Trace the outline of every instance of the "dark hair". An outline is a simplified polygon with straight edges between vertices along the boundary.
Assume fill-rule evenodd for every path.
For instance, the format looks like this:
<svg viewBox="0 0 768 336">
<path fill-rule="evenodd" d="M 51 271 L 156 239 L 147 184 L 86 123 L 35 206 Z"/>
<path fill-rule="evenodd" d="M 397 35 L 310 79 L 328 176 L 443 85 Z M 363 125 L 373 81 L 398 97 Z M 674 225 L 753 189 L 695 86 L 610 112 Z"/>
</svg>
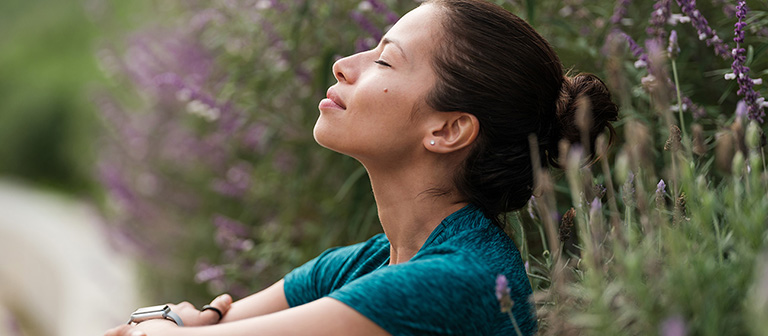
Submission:
<svg viewBox="0 0 768 336">
<path fill-rule="evenodd" d="M 571 78 L 564 75 L 560 60 L 547 41 L 523 20 L 503 8 L 482 0 L 429 0 L 424 3 L 436 5 L 441 10 L 442 34 L 433 58 L 433 66 L 438 77 L 437 83 L 426 98 L 427 104 L 439 111 L 461 111 L 473 114 L 480 122 L 480 132 L 477 139 L 455 179 L 458 190 L 471 203 L 477 206 L 497 224 L 501 225 L 500 214 L 523 207 L 533 192 L 533 169 L 528 135 L 536 134 L 543 164 L 550 163 L 557 167 L 558 145 L 561 138 L 574 143 L 581 143 L 581 134 L 576 126 L 575 114 L 586 97 L 592 109 L 592 119 L 589 123 L 590 155 L 594 155 L 595 138 L 607 127 L 614 134 L 610 121 L 618 120 L 618 108 L 611 100 L 609 91 L 600 79 L 590 74 L 581 74 Z"/>
</svg>

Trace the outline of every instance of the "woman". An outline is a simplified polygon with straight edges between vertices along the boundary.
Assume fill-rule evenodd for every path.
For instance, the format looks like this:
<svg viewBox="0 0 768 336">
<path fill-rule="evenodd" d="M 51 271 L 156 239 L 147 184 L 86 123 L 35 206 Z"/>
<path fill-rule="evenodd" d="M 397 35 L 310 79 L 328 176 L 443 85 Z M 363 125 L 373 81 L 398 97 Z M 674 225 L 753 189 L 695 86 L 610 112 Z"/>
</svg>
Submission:
<svg viewBox="0 0 768 336">
<path fill-rule="evenodd" d="M 617 109 L 603 83 L 591 74 L 565 78 L 559 60 L 547 42 L 523 21 L 500 7 L 480 0 L 432 0 L 411 11 L 390 29 L 376 48 L 344 58 L 332 67 L 337 81 L 319 105 L 320 114 L 313 133 L 318 144 L 355 158 L 365 166 L 370 178 L 384 233 L 358 245 L 332 249 L 293 271 L 271 287 L 235 303 L 226 295 L 211 302 L 224 314 L 222 319 L 211 309 L 200 312 L 186 303 L 172 307 L 187 326 L 214 325 L 181 329 L 170 321 L 159 319 L 113 329 L 106 335 L 244 335 L 249 334 L 272 335 L 307 334 L 317 335 L 458 334 L 516 334 L 511 319 L 501 311 L 493 289 L 498 273 L 510 279 L 514 319 L 523 334 L 534 334 L 536 325 L 529 284 L 519 252 L 501 228 L 501 214 L 522 207 L 532 194 L 533 179 L 528 135 L 537 135 L 542 161 L 554 162 L 560 138 L 579 143 L 580 136 L 573 123 L 576 104 L 583 97 L 590 98 L 593 115 L 590 143 L 617 118 Z"/>
</svg>

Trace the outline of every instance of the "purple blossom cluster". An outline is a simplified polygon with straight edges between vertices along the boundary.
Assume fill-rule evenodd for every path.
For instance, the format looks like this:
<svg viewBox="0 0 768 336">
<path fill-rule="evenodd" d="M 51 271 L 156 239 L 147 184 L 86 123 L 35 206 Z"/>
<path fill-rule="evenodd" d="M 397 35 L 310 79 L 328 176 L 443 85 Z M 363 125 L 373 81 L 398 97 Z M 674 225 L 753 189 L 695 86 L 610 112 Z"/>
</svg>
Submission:
<svg viewBox="0 0 768 336">
<path fill-rule="evenodd" d="M 688 333 L 688 329 L 685 320 L 679 315 L 675 315 L 665 319 L 659 327 L 659 334 L 663 336 L 686 336 Z"/>
<path fill-rule="evenodd" d="M 246 225 L 238 221 L 223 215 L 218 214 L 214 216 L 213 223 L 216 228 L 216 242 L 227 257 L 235 258 L 237 253 L 250 250 L 254 244 L 252 240 L 248 238 L 250 235 L 250 231 Z"/>
<path fill-rule="evenodd" d="M 744 1 L 738 3 L 736 15 L 737 21 L 734 25 L 734 41 L 736 45 L 732 52 L 734 60 L 731 67 L 734 73 L 726 74 L 726 79 L 736 79 L 738 86 L 737 94 L 744 97 L 744 101 L 748 110 L 748 117 L 761 123 L 764 121 L 765 113 L 765 101 L 753 87 L 756 84 L 762 84 L 762 79 L 753 79 L 749 77 L 750 68 L 745 65 L 746 61 L 746 49 L 742 46 L 744 42 L 745 29 L 748 25 L 745 21 L 748 10 L 749 10 Z"/>
<path fill-rule="evenodd" d="M 627 43 L 632 54 L 637 60 L 634 64 L 636 68 L 644 68 L 648 66 L 649 62 L 648 55 L 643 47 L 638 44 L 631 36 L 624 32 L 619 32 L 620 36 L 622 36 Z"/>
<path fill-rule="evenodd" d="M 667 48 L 667 52 L 669 56 L 673 59 L 676 58 L 680 51 L 678 40 L 678 38 L 676 30 L 672 30 L 670 33 L 669 39 L 669 43 Z"/>
<path fill-rule="evenodd" d="M 365 43 L 358 46 L 360 50 L 355 51 L 360 51 L 370 49 L 374 47 L 383 36 L 383 31 L 380 29 L 361 12 L 357 10 L 353 10 L 350 14 L 350 17 L 362 28 L 370 35 L 370 39 L 361 39 Z"/>
<path fill-rule="evenodd" d="M 378 0 L 364 0 L 359 3 L 358 7 L 350 12 L 350 17 L 370 36 L 359 38 L 356 42 L 356 52 L 372 49 L 376 46 L 383 36 L 384 32 L 378 25 L 368 18 L 364 13 L 372 11 L 375 14 L 383 17 L 385 25 L 393 25 L 400 17 L 385 4 Z"/>
<path fill-rule="evenodd" d="M 650 37 L 660 40 L 665 40 L 667 32 L 664 26 L 666 25 L 670 18 L 670 10 L 671 0 L 659 0 L 654 4 L 653 9 L 646 32 Z"/>
<path fill-rule="evenodd" d="M 292 68 L 297 77 L 302 83 L 307 84 L 312 82 L 313 77 L 310 71 L 300 64 L 296 65 L 291 64 L 292 56 L 292 51 L 288 48 L 286 43 L 282 36 L 278 34 L 273 24 L 269 21 L 258 16 L 258 21 L 260 22 L 262 29 L 269 39 L 271 52 L 277 55 L 276 64 L 277 67 L 282 69 L 287 70 Z"/>
<path fill-rule="evenodd" d="M 390 9 L 389 7 L 379 0 L 365 0 L 360 4 L 368 2 L 373 9 L 377 14 L 382 15 L 386 18 L 386 22 L 389 26 L 395 23 L 399 20 L 400 16 Z"/>
<path fill-rule="evenodd" d="M 510 294 L 510 290 L 508 281 L 505 275 L 499 274 L 496 279 L 495 292 L 496 297 L 499 303 L 502 312 L 508 312 L 512 307 L 514 303 L 511 299 Z"/>
<path fill-rule="evenodd" d="M 631 0 L 618 0 L 614 8 L 613 14 L 611 18 L 611 22 L 614 26 L 620 24 L 625 17 L 628 11 L 628 7 L 631 3 Z"/>
<path fill-rule="evenodd" d="M 589 212 L 591 217 L 599 216 L 601 211 L 602 211 L 602 204 L 599 198 L 595 197 L 590 204 L 590 210 Z"/>
<path fill-rule="evenodd" d="M 636 68 L 642 68 L 655 69 L 650 60 L 646 49 L 641 46 L 630 36 L 626 32 L 616 31 L 628 45 L 631 52 L 636 59 L 634 64 Z M 702 107 L 696 104 L 687 96 L 681 94 L 681 105 L 684 111 L 690 111 L 695 119 L 703 117 L 707 114 Z M 670 43 L 666 50 L 671 56 L 675 53 L 679 53 L 679 47 L 677 43 L 677 33 L 673 30 L 670 34 Z M 642 78 L 643 84 L 649 84 L 657 78 L 649 71 L 649 75 Z M 660 41 L 655 39 L 645 41 L 649 45 L 658 45 L 659 43 L 651 41 Z M 668 85 L 674 87 L 674 83 L 668 78 Z M 678 108 L 676 105 L 669 107 L 674 110 Z"/>
<path fill-rule="evenodd" d="M 708 22 L 701 12 L 696 7 L 696 0 L 676 0 L 682 11 L 691 20 L 691 24 L 696 28 L 699 35 L 699 39 L 705 41 L 707 45 L 713 47 L 716 55 L 720 56 L 724 59 L 730 58 L 729 47 L 720 39 L 715 30 L 711 28 Z"/>
</svg>

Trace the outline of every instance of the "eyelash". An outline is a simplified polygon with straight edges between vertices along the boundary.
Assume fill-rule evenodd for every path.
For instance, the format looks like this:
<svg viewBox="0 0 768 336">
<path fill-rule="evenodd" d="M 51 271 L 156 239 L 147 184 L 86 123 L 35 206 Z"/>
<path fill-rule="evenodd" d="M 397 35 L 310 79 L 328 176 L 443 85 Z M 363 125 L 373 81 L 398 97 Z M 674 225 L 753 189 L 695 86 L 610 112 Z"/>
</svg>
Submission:
<svg viewBox="0 0 768 336">
<path fill-rule="evenodd" d="M 392 66 L 386 62 L 382 60 L 378 60 L 373 62 L 383 66 L 390 67 Z"/>
</svg>

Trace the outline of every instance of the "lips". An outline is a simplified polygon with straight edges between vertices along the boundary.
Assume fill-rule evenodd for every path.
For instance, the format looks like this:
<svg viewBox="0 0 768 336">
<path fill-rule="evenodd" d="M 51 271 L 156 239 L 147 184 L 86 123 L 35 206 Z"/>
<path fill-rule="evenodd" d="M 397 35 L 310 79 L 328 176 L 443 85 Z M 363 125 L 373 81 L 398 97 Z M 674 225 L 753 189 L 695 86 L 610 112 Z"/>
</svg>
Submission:
<svg viewBox="0 0 768 336">
<path fill-rule="evenodd" d="M 337 106 L 342 109 L 346 109 L 346 106 L 343 101 L 333 89 L 334 88 L 329 88 L 327 92 L 327 97 L 331 102 Z"/>
</svg>

